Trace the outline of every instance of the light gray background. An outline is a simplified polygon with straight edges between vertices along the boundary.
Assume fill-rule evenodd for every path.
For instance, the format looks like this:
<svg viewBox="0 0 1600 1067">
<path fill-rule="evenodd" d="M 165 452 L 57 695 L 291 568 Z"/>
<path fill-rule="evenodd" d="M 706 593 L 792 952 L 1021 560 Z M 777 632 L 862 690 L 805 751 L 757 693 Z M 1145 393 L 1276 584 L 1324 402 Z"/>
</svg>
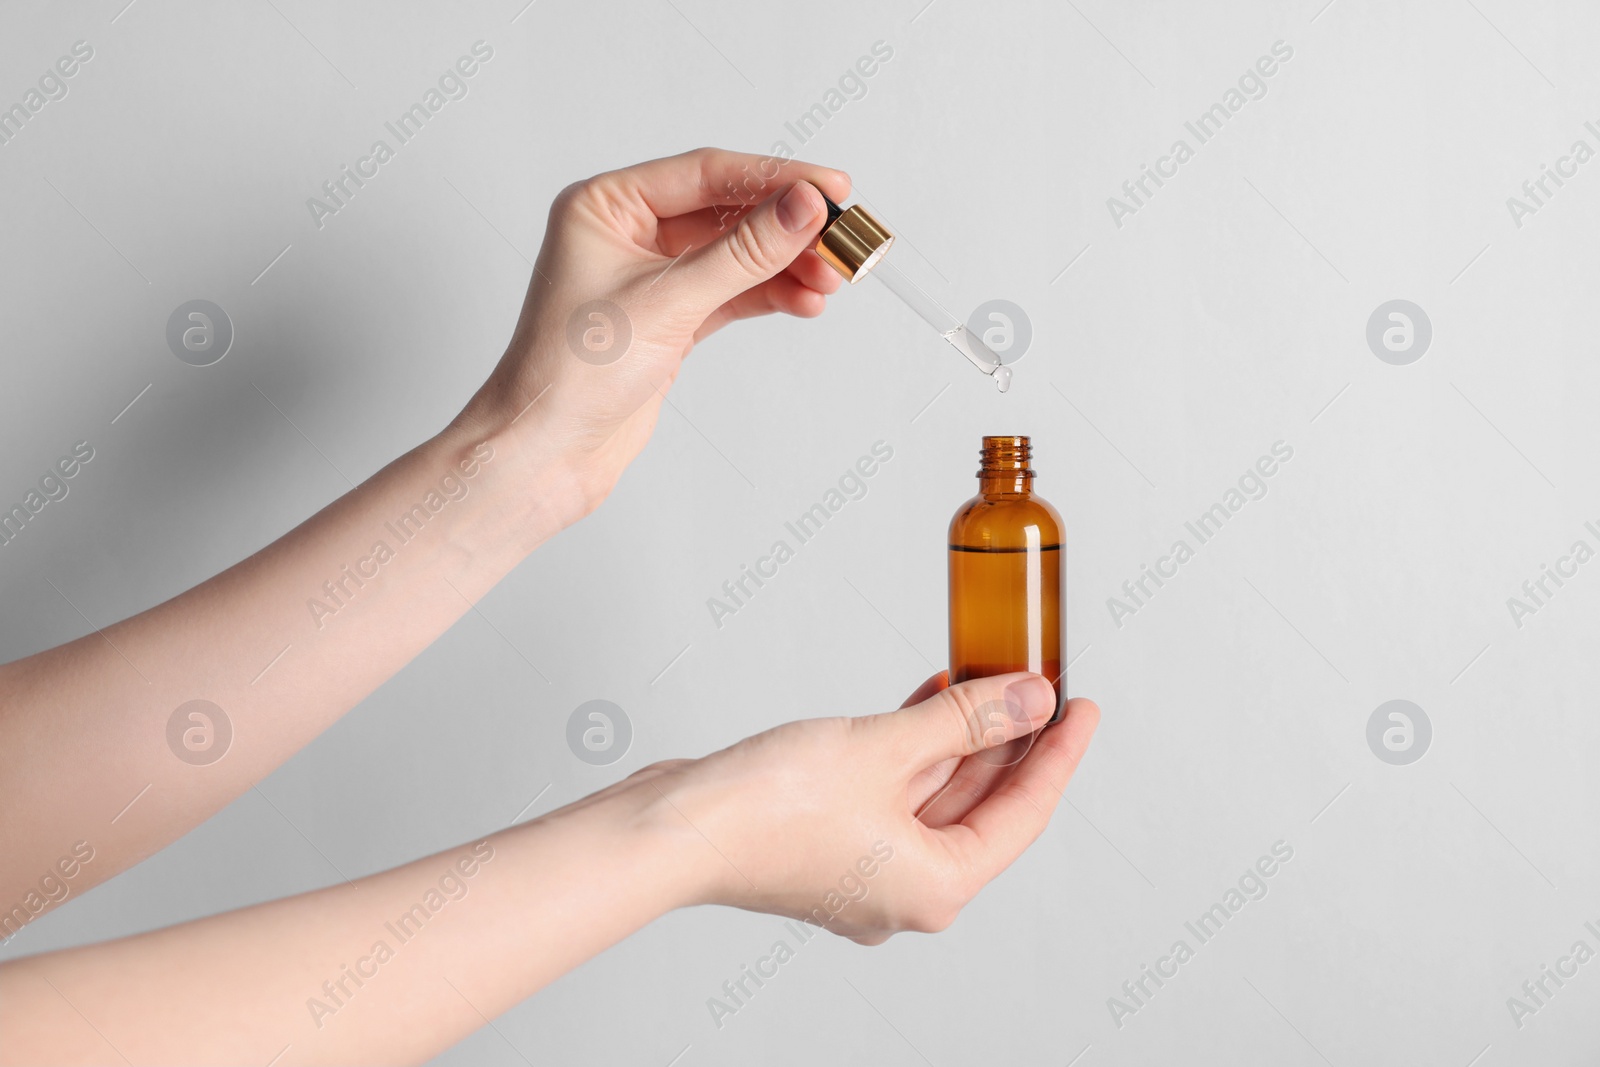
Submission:
<svg viewBox="0 0 1600 1067">
<path fill-rule="evenodd" d="M 719 1031 L 705 1001 L 780 934 L 778 919 L 709 908 L 669 916 L 476 1033 L 439 1062 L 705 1064 L 1580 1063 L 1600 1050 L 1600 963 L 1590 963 L 1519 1030 L 1505 1002 L 1600 920 L 1594 646 L 1600 563 L 1590 563 L 1519 630 L 1505 601 L 1600 518 L 1592 315 L 1600 162 L 1591 162 L 1519 229 L 1504 202 L 1600 118 L 1600 11 L 1578 2 L 994 3 L 745 5 L 697 0 L 424 4 L 99 0 L 91 4 L 8 3 L 0 15 L 0 98 L 8 105 L 79 38 L 96 56 L 0 155 L 0 300 L 6 355 L 0 403 L 0 498 L 10 503 L 79 438 L 98 456 L 0 561 L 0 657 L 22 656 L 157 603 L 250 553 L 443 424 L 483 378 L 509 335 L 554 192 L 589 173 L 707 143 L 764 152 L 879 39 L 895 54 L 801 154 L 849 170 L 866 200 L 905 238 L 896 260 L 960 314 L 996 296 L 1027 308 L 1036 337 L 1004 398 L 873 282 L 839 294 L 822 320 L 744 323 L 697 348 L 649 447 L 601 511 L 542 548 L 423 656 L 259 787 L 160 855 L 46 917 L 5 948 L 9 956 L 145 930 L 385 868 L 579 797 L 657 758 L 698 754 L 794 717 L 888 709 L 944 660 L 944 525 L 972 484 L 980 433 L 1031 433 L 1041 490 L 1068 518 L 1072 689 L 1104 707 L 1101 731 L 1047 834 L 939 937 L 903 936 L 876 950 L 817 939 Z M 319 232 L 304 203 L 479 38 L 496 50 L 469 88 Z M 879 438 L 895 452 L 869 489 L 719 631 L 704 603 Z M 1295 457 L 1136 617 L 1114 626 L 1105 603 L 1279 439 Z M 1226 128 L 1120 230 L 1105 203 L 1280 38 L 1295 54 Z M 1295 858 L 1120 1030 L 1106 1004 L 1280 839 Z M 175 360 L 163 340 L 168 313 L 194 297 L 225 307 L 238 334 L 228 358 L 204 370 Z M 582 765 L 564 744 L 567 714 L 595 697 L 617 701 L 633 719 L 633 749 L 611 768 Z M 1368 314 L 1395 297 L 1425 308 L 1435 339 L 1419 363 L 1391 367 L 1365 345 Z M 1390 767 L 1367 748 L 1368 715 L 1396 697 L 1426 709 L 1435 737 L 1420 763 Z"/>
</svg>

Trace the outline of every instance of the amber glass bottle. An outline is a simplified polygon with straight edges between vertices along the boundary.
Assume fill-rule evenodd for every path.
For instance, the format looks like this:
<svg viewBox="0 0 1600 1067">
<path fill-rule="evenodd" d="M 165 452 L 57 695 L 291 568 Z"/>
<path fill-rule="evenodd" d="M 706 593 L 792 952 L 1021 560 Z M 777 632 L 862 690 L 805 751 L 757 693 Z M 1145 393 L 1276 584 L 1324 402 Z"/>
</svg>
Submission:
<svg viewBox="0 0 1600 1067">
<path fill-rule="evenodd" d="M 1062 676 L 1063 633 L 1061 611 L 1065 547 L 1061 519 L 1054 507 L 1032 493 L 1035 472 L 1030 468 L 1031 447 L 1027 436 L 984 436 L 978 494 L 959 508 L 949 526 L 949 592 L 950 676 L 951 684 L 973 678 L 1018 671 L 1038 672 L 1055 685 L 1057 701 L 1052 723 L 1059 719 L 1065 700 L 1065 682 Z"/>
</svg>

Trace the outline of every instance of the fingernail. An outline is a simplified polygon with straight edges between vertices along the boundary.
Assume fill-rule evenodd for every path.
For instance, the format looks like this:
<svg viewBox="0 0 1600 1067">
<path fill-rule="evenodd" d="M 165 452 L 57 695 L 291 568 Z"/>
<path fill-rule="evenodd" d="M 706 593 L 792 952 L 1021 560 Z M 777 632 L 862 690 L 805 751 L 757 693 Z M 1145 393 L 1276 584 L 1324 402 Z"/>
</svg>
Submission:
<svg viewBox="0 0 1600 1067">
<path fill-rule="evenodd" d="M 802 181 L 795 184 L 782 198 L 777 206 L 777 214 L 779 222 L 786 231 L 792 233 L 800 233 L 821 210 L 822 206 L 820 195 L 811 185 Z"/>
<path fill-rule="evenodd" d="M 1006 685 L 1004 695 L 1008 708 L 1020 706 L 1027 721 L 1049 717 L 1053 710 L 1055 701 L 1054 689 L 1041 675 L 1031 675 Z"/>
</svg>

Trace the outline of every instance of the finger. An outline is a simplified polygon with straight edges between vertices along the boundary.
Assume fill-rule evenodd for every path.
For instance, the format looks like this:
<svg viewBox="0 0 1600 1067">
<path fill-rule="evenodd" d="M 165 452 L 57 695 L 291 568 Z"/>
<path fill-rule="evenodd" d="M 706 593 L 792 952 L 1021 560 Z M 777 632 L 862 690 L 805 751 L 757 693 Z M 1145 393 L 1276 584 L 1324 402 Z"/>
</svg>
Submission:
<svg viewBox="0 0 1600 1067">
<path fill-rule="evenodd" d="M 948 687 L 948 670 L 942 670 L 937 672 L 922 683 L 907 699 L 901 706 L 902 710 L 928 699 L 938 692 Z"/>
<path fill-rule="evenodd" d="M 732 321 L 780 312 L 803 318 L 817 317 L 825 309 L 826 297 L 784 273 L 736 296 L 706 317 L 694 335 L 696 343 Z"/>
<path fill-rule="evenodd" d="M 908 784 L 908 798 L 909 810 L 914 813 L 919 812 L 929 800 L 944 787 L 961 762 L 960 757 L 951 757 L 932 766 L 919 770 Z M 930 677 L 915 690 L 900 707 L 904 709 L 920 703 L 947 687 L 949 683 L 948 670 L 941 670 Z"/>
<path fill-rule="evenodd" d="M 1026 756 L 1039 735 L 1030 732 L 961 759 L 958 766 L 948 769 L 936 790 L 929 794 L 925 803 L 916 809 L 918 821 L 935 828 L 959 822 L 992 792 Z"/>
<path fill-rule="evenodd" d="M 960 822 L 937 831 L 970 870 L 978 872 L 985 881 L 998 875 L 1041 834 L 1086 750 L 1099 720 L 1099 708 L 1091 701 L 1079 698 L 1069 701 L 1062 721 L 1042 733 L 1030 752 L 1003 781 Z"/>
<path fill-rule="evenodd" d="M 1002 761 L 984 758 L 987 753 L 962 759 L 949 773 L 946 780 L 917 811 L 916 818 L 926 826 L 937 829 L 962 821 L 977 805 L 989 797 L 1011 771 L 1014 764 L 1026 755 L 1020 750 L 1012 760 Z M 1018 738 L 991 752 L 1004 752 L 1011 747 L 1030 744 L 1034 738 Z"/>
<path fill-rule="evenodd" d="M 817 317 L 826 309 L 826 297 L 786 273 L 780 274 L 736 296 L 725 305 L 733 318 L 745 318 L 776 312 L 803 318 Z"/>
<path fill-rule="evenodd" d="M 785 268 L 787 273 L 808 287 L 825 295 L 831 295 L 843 285 L 844 279 L 834 269 L 827 265 L 815 251 L 809 249 L 801 254 Z"/>
<path fill-rule="evenodd" d="M 962 757 L 952 757 L 916 772 L 907 786 L 908 809 L 913 815 L 918 817 L 927 804 L 945 788 L 953 775 L 957 772 L 962 762 Z"/>
<path fill-rule="evenodd" d="M 632 194 L 649 207 L 658 218 L 667 218 L 717 205 L 751 205 L 767 199 L 779 188 L 797 181 L 807 181 L 837 203 L 849 196 L 850 179 L 844 172 L 801 161 L 709 148 L 702 148 L 674 156 L 657 159 L 600 175 L 595 180 Z"/>
<path fill-rule="evenodd" d="M 714 207 L 658 220 L 656 233 L 657 249 L 662 255 L 674 257 L 690 249 L 703 246 L 723 235 L 739 221 L 747 209 L 735 207 Z"/>
<path fill-rule="evenodd" d="M 707 209 L 676 217 L 660 220 L 656 240 L 657 251 L 662 255 L 675 258 L 688 250 L 705 246 L 727 233 L 744 213 L 728 218 L 719 218 L 719 209 Z M 800 253 L 784 270 L 803 284 L 826 295 L 836 292 L 843 284 L 843 278 L 812 250 Z"/>
<path fill-rule="evenodd" d="M 805 182 L 798 182 L 778 193 L 757 208 L 744 214 L 730 231 L 709 244 L 686 253 L 679 261 L 681 265 L 667 279 L 674 294 L 686 307 L 702 309 L 701 314 L 708 314 L 740 294 L 778 274 L 813 244 L 826 219 L 826 209 L 818 189 Z"/>
<path fill-rule="evenodd" d="M 908 775 L 953 756 L 967 756 L 1000 746 L 1013 738 L 1031 734 L 1049 719 L 1056 704 L 1053 686 L 1038 674 L 1012 673 L 965 681 L 942 690 L 913 707 L 877 717 L 874 725 L 905 762 Z"/>
</svg>

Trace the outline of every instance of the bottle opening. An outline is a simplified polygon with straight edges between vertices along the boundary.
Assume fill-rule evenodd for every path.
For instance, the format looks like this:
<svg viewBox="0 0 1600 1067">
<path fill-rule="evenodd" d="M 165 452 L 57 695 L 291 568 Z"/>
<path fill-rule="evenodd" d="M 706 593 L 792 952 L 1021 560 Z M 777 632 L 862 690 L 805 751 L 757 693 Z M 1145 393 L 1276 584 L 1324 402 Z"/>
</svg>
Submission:
<svg viewBox="0 0 1600 1067">
<path fill-rule="evenodd" d="M 1031 477 L 1034 473 L 1029 467 L 1031 448 L 1029 437 L 1020 435 L 983 436 L 980 457 L 981 469 L 977 472 L 979 476 L 987 474 L 1013 474 Z"/>
</svg>

